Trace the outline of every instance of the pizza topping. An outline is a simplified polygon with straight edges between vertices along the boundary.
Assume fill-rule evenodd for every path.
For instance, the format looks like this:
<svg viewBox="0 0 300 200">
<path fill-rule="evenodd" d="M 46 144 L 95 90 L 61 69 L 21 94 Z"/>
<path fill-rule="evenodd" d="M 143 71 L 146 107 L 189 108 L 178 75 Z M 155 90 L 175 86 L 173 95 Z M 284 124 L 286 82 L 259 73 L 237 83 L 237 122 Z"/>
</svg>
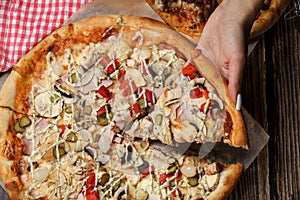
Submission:
<svg viewBox="0 0 300 200">
<path fill-rule="evenodd" d="M 65 145 L 64 144 L 60 144 L 53 148 L 53 154 L 54 158 L 59 159 L 67 153 L 65 149 Z"/>
<path fill-rule="evenodd" d="M 16 133 L 21 133 L 25 131 L 25 128 L 21 126 L 20 127 L 20 122 L 16 122 L 14 126 L 14 131 L 18 132 Z"/>
<path fill-rule="evenodd" d="M 65 82 L 60 81 L 62 80 L 57 80 L 54 86 L 53 86 L 55 90 L 61 94 L 63 96 L 68 98 L 72 98 L 73 96 L 74 91 L 72 87 Z"/>
<path fill-rule="evenodd" d="M 62 109 L 62 100 L 59 93 L 55 92 L 45 91 L 47 92 L 42 92 L 36 95 L 34 100 L 35 110 L 40 116 L 47 117 L 55 117 L 59 115 L 61 113 Z"/>
<path fill-rule="evenodd" d="M 196 175 L 197 171 L 196 167 L 193 165 L 185 165 L 181 167 L 180 170 L 184 176 L 189 177 L 194 177 Z"/>
<path fill-rule="evenodd" d="M 50 173 L 49 169 L 43 168 L 38 169 L 34 170 L 33 175 L 34 180 L 35 180 L 41 183 L 41 182 L 45 181 L 47 177 L 48 177 Z"/>
<path fill-rule="evenodd" d="M 136 197 L 135 195 L 136 200 L 147 200 L 149 195 L 146 191 L 142 189 L 138 189 L 136 193 Z"/>
<path fill-rule="evenodd" d="M 31 123 L 31 121 L 29 117 L 27 116 L 22 116 L 19 123 L 20 123 L 20 127 L 24 127 L 22 128 L 29 126 Z"/>
<path fill-rule="evenodd" d="M 220 174 L 215 174 L 213 175 L 206 175 L 203 177 L 205 182 L 206 183 L 209 190 L 214 190 L 215 188 L 218 184 L 220 178 Z"/>
<path fill-rule="evenodd" d="M 66 141 L 70 142 L 74 142 L 73 143 L 78 141 L 78 136 L 77 138 L 76 132 L 75 134 L 72 130 L 70 133 L 68 133 L 66 140 Z"/>
<path fill-rule="evenodd" d="M 198 177 L 196 176 L 192 176 L 194 177 L 188 177 L 188 182 L 190 186 L 194 187 L 198 185 Z"/>
<path fill-rule="evenodd" d="M 178 1 L 176 0 L 169 1 L 161 0 L 156 0 L 155 3 L 159 9 L 168 13 L 174 13 L 182 17 L 187 18 L 194 22 L 195 24 L 207 21 L 210 15 L 218 5 L 218 2 L 214 0 L 210 1 L 204 0 L 195 0 L 197 1 L 183 0 Z"/>
</svg>

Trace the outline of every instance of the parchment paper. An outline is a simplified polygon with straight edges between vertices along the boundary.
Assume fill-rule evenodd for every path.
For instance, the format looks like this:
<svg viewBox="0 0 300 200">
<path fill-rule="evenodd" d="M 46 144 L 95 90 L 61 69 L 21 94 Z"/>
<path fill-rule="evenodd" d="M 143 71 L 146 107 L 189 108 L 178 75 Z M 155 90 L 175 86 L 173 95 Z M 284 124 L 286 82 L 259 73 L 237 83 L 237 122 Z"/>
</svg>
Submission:
<svg viewBox="0 0 300 200">
<path fill-rule="evenodd" d="M 190 144 L 183 144 L 177 147 L 170 147 L 169 150 L 175 150 L 181 152 L 183 152 L 189 148 L 193 150 L 198 155 L 210 159 L 227 163 L 231 163 L 240 162 L 244 165 L 246 170 L 268 142 L 269 136 L 264 130 L 250 115 L 243 107 L 242 112 L 244 116 L 250 144 L 250 149 L 248 150 L 234 148 L 221 143 L 215 143 L 199 144 L 190 146 Z M 151 8 L 144 0 L 96 0 L 87 4 L 77 11 L 65 24 L 72 23 L 88 17 L 109 14 L 126 14 L 149 17 L 164 22 Z M 2 181 L 0 181 L 1 188 L 0 189 L 0 200 L 8 200 L 7 194 L 3 190 L 4 187 Z M 6 72 L 5 74 L 1 74 L 0 81 L 0 89 L 10 73 Z M 251 53 L 257 42 L 248 45 L 249 53 Z"/>
</svg>

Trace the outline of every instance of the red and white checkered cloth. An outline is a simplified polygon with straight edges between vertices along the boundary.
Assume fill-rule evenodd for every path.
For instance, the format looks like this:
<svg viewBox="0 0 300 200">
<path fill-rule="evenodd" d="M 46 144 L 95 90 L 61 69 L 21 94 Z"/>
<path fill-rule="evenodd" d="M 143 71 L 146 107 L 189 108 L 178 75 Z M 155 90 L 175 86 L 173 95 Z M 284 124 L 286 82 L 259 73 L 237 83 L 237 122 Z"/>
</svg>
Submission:
<svg viewBox="0 0 300 200">
<path fill-rule="evenodd" d="M 47 35 L 60 26 L 76 11 L 84 4 L 93 0 L 0 0 L 0 72 L 6 71 L 13 67 L 22 56 Z"/>
</svg>

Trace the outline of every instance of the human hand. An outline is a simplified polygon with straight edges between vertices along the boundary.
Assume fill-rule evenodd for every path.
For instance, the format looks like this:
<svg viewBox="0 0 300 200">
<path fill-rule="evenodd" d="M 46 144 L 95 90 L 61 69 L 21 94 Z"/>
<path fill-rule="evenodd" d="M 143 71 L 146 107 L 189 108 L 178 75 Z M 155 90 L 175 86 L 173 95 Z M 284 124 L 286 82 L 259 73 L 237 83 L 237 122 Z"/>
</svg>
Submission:
<svg viewBox="0 0 300 200">
<path fill-rule="evenodd" d="M 252 12 L 247 12 L 248 7 L 239 6 L 235 1 L 233 6 L 231 1 L 223 1 L 212 14 L 205 26 L 198 44 L 198 46 L 204 53 L 214 63 L 221 73 L 228 81 L 228 86 L 229 96 L 235 104 L 237 100 L 237 95 L 240 91 L 242 82 L 243 70 L 246 62 L 247 54 L 247 47 L 250 30 L 254 19 L 256 15 L 256 9 L 250 9 Z"/>
</svg>

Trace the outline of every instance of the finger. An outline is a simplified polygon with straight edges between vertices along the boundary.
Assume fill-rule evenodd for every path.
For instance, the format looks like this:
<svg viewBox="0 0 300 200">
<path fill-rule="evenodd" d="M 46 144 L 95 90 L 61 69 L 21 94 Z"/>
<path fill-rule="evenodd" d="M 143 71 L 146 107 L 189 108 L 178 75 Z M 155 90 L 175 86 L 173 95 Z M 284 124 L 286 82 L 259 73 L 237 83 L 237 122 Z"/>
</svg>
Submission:
<svg viewBox="0 0 300 200">
<path fill-rule="evenodd" d="M 228 73 L 228 89 L 229 95 L 233 102 L 236 103 L 237 99 L 237 96 L 240 91 L 242 82 L 243 70 L 245 62 L 245 58 L 243 56 L 242 58 L 233 60 L 230 63 L 230 67 Z"/>
</svg>

